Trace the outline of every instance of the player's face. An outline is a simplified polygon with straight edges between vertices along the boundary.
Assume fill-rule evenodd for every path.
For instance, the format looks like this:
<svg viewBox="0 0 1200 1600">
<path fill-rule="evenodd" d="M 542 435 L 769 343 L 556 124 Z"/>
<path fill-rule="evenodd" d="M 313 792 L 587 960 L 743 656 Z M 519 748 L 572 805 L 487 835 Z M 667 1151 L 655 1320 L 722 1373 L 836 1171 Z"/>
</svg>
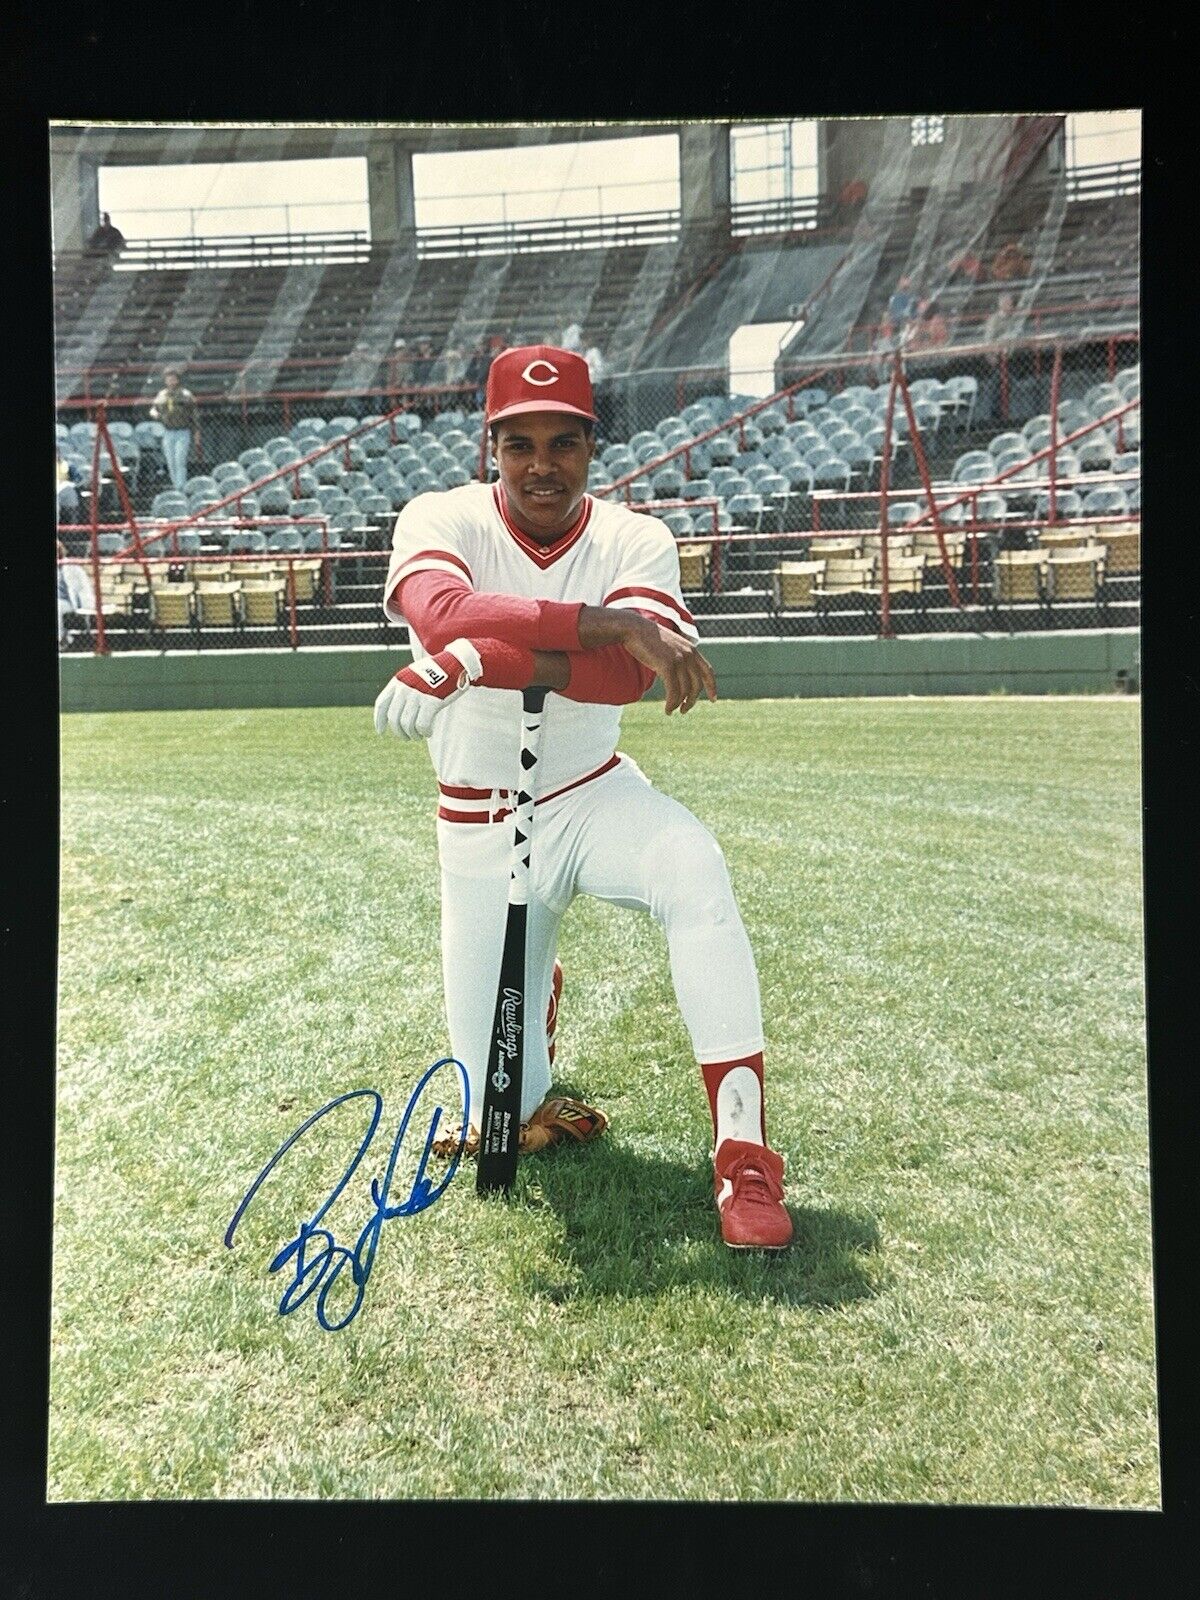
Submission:
<svg viewBox="0 0 1200 1600">
<path fill-rule="evenodd" d="M 595 449 L 594 437 L 589 438 L 581 420 L 562 413 L 531 412 L 499 422 L 494 454 L 512 517 L 524 532 L 546 544 L 568 529 L 575 518 L 587 486 L 588 468 Z"/>
</svg>

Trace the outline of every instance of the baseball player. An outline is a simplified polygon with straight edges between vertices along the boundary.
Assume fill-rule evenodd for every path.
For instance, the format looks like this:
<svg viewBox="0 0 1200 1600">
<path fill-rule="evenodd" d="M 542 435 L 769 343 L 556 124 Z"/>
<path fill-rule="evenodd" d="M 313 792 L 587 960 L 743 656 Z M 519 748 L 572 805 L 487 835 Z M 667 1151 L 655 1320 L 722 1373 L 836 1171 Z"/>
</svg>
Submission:
<svg viewBox="0 0 1200 1600">
<path fill-rule="evenodd" d="M 398 514 L 384 595 L 387 616 L 408 624 L 415 660 L 391 679 L 375 702 L 375 730 L 427 741 L 440 788 L 436 828 L 441 872 L 443 978 L 452 1049 L 468 1071 L 472 1111 L 480 1109 L 506 917 L 514 797 L 518 788 L 522 688 L 548 686 L 538 767 L 526 954 L 529 1014 L 547 1010 L 549 1038 L 527 1037 L 521 1113 L 527 1149 L 569 1132 L 582 1139 L 603 1131 L 607 1119 L 578 1103 L 549 1098 L 551 1046 L 561 973 L 555 954 L 562 915 L 580 892 L 650 913 L 665 931 L 676 997 L 703 1075 L 714 1126 L 714 1188 L 723 1241 L 733 1248 L 782 1249 L 794 1232 L 783 1199 L 783 1159 L 767 1146 L 763 1097 L 763 1034 L 755 963 L 718 844 L 689 810 L 654 787 L 633 761 L 616 750 L 622 706 L 639 700 L 657 675 L 665 684 L 665 712 L 686 714 L 703 694 L 715 701 L 716 681 L 682 597 L 675 540 L 662 521 L 586 494 L 596 420 L 588 368 L 582 356 L 550 345 L 503 350 L 488 370 L 486 414 L 499 481 L 420 495 Z M 478 1128 L 470 1127 L 466 1150 L 477 1149 Z"/>
</svg>

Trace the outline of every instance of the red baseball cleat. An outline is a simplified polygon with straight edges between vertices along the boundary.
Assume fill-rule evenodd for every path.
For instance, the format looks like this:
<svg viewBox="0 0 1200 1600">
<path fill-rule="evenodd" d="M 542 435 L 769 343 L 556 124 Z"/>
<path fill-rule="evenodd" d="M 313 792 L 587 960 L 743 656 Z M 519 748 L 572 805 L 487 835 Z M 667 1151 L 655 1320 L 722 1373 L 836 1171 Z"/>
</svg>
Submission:
<svg viewBox="0 0 1200 1600">
<path fill-rule="evenodd" d="M 549 1060 L 552 1065 L 555 1058 L 555 1038 L 558 1008 L 563 984 L 563 970 L 561 962 L 556 958 L 553 969 L 552 992 L 549 1000 L 546 1025 Z"/>
<path fill-rule="evenodd" d="M 784 1249 L 793 1239 L 793 1223 L 783 1201 L 783 1158 L 768 1147 L 726 1138 L 716 1153 L 714 1160 L 714 1186 L 723 1242 L 733 1249 Z"/>
</svg>

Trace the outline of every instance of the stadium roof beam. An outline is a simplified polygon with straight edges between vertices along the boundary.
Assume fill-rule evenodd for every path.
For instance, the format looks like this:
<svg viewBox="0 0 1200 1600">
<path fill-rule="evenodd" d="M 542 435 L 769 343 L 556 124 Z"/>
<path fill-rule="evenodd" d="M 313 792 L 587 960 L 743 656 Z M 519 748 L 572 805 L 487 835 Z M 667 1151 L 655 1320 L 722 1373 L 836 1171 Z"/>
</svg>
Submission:
<svg viewBox="0 0 1200 1600">
<path fill-rule="evenodd" d="M 98 222 L 98 174 L 101 166 L 250 162 L 316 159 L 359 153 L 367 158 L 371 236 L 376 243 L 396 240 L 414 228 L 413 153 L 542 145 L 650 135 L 676 130 L 680 135 L 682 221 L 727 229 L 729 213 L 728 125 L 723 123 L 663 123 L 621 123 L 458 125 L 355 124 L 298 126 L 186 124 L 56 124 L 51 127 L 55 245 L 59 251 L 79 250 Z M 361 134 L 361 148 L 353 153 L 356 132 Z"/>
</svg>

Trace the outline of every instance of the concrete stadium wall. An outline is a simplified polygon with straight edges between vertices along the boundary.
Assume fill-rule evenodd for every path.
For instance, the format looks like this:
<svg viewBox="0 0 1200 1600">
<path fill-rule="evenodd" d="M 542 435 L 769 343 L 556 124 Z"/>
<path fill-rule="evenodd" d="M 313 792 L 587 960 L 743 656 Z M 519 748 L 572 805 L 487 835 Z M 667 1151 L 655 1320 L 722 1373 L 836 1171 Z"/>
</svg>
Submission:
<svg viewBox="0 0 1200 1600">
<path fill-rule="evenodd" d="M 1003 692 L 1018 694 L 1110 692 L 1140 684 L 1139 633 L 1135 629 L 1007 635 L 960 635 L 709 642 L 704 645 L 725 698 L 945 695 Z M 352 650 L 182 652 L 60 657 L 61 708 L 63 712 L 347 705 L 370 706 L 389 675 L 410 658 L 407 650 L 382 647 Z M 648 697 L 661 696 L 658 683 Z"/>
</svg>

